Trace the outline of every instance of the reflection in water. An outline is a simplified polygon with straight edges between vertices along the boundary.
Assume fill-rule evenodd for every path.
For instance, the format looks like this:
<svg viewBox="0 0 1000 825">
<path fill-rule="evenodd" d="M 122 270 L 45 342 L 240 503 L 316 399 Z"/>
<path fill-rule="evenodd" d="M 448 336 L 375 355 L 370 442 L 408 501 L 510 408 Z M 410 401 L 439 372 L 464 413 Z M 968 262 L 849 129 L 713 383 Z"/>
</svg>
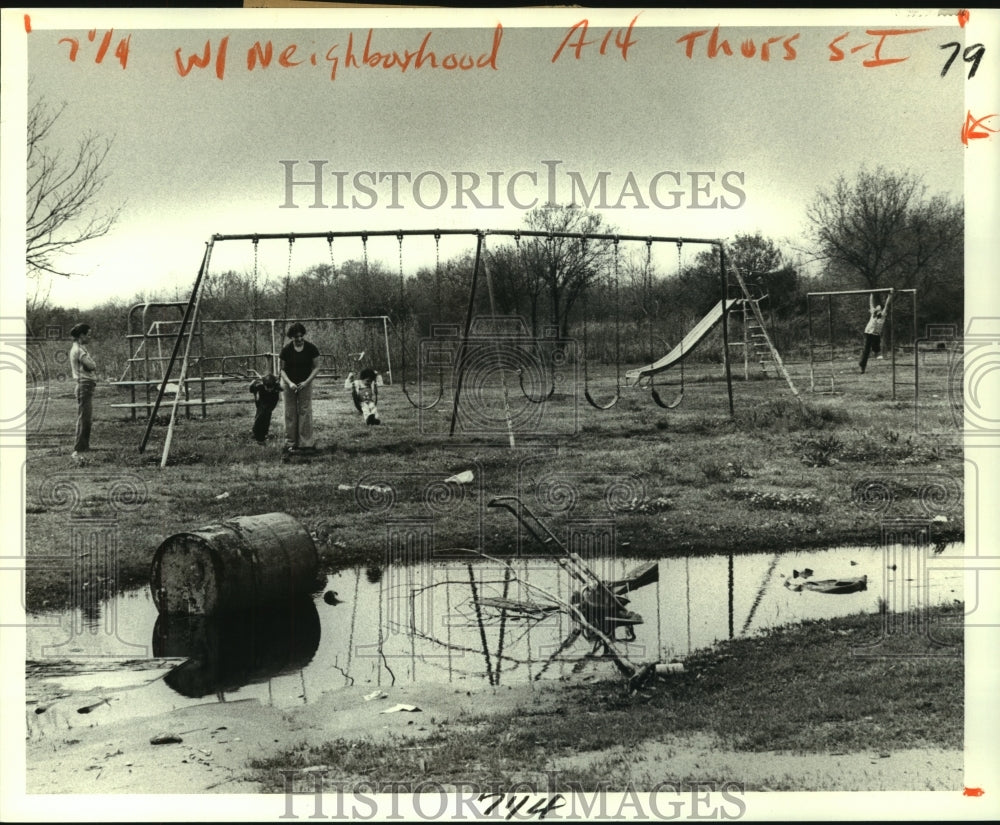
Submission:
<svg viewBox="0 0 1000 825">
<path fill-rule="evenodd" d="M 582 585 L 551 559 L 519 558 L 510 570 L 502 564 L 464 557 L 417 564 L 351 569 L 331 574 L 314 597 L 278 614 L 258 613 L 223 621 L 158 616 L 149 594 L 123 594 L 102 606 L 102 617 L 115 616 L 114 635 L 75 630 L 80 623 L 79 610 L 33 616 L 27 636 L 27 658 L 115 655 L 146 656 L 151 636 L 154 656 L 187 659 L 166 680 L 170 700 L 228 694 L 236 690 L 271 704 L 295 704 L 329 690 L 353 686 L 383 687 L 420 682 L 446 685 L 503 684 L 569 677 L 583 670 L 614 674 L 614 663 L 599 656 L 566 609 Z M 963 599 L 963 574 L 947 558 L 964 552 L 961 545 L 938 548 L 871 547 L 760 554 L 660 558 L 657 579 L 629 592 L 627 610 L 643 617 L 631 641 L 618 634 L 619 651 L 635 663 L 672 660 L 734 635 L 743 636 L 796 621 L 825 619 L 859 612 L 898 611 Z M 619 581 L 641 563 L 637 559 L 588 558 L 587 563 L 604 581 Z M 864 581 L 866 590 L 830 593 L 828 582 Z M 824 589 L 796 586 L 803 581 L 823 582 Z M 132 650 L 141 640 L 144 653 Z"/>
<path fill-rule="evenodd" d="M 160 614 L 154 626 L 152 644 L 154 657 L 188 657 L 186 661 L 169 672 L 164 680 L 171 688 L 182 695 L 194 698 L 225 693 L 249 684 L 266 682 L 272 677 L 297 671 L 309 664 L 318 650 L 321 634 L 320 620 L 314 602 L 306 597 L 287 606 L 220 617 Z"/>
</svg>

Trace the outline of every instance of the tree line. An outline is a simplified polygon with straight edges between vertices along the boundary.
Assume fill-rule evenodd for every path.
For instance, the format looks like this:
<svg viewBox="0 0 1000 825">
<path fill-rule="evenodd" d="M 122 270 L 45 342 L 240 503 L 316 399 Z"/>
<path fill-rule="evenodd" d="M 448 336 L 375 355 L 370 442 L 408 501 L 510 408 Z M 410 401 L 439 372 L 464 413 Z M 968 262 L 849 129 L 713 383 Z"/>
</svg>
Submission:
<svg viewBox="0 0 1000 825">
<path fill-rule="evenodd" d="M 677 340 L 720 299 L 719 247 L 703 248 L 671 272 L 661 271 L 646 244 L 608 239 L 620 231 L 598 214 L 575 206 L 548 205 L 527 213 L 523 228 L 543 236 L 490 237 L 480 264 L 476 293 L 471 295 L 476 261 L 475 248 L 402 274 L 389 263 L 369 259 L 317 263 L 277 278 L 252 268 L 211 273 L 204 283 L 200 311 L 203 318 L 225 319 L 388 315 L 395 329 L 428 336 L 436 323 L 462 323 L 468 314 L 520 316 L 532 333 L 591 339 L 601 360 L 619 357 L 621 337 L 628 338 L 634 359 L 657 355 Z M 806 295 L 811 291 L 894 288 L 919 290 L 918 333 L 930 324 L 962 324 L 964 289 L 964 204 L 929 192 L 918 174 L 881 168 L 839 176 L 806 206 L 809 248 L 792 250 L 761 234 L 739 234 L 724 243 L 729 280 L 738 272 L 753 294 L 762 296 L 779 350 L 805 346 L 809 323 Z M 45 278 L 72 276 L 59 262 L 64 253 L 111 230 L 121 210 L 99 211 L 96 199 L 108 174 L 104 163 L 110 143 L 85 135 L 74 157 L 46 152 L 46 138 L 62 111 L 39 106 L 29 119 L 27 274 L 40 287 Z M 125 335 L 127 308 L 144 300 L 187 299 L 184 290 L 179 295 L 120 298 L 86 310 L 87 318 L 106 339 Z M 28 325 L 37 336 L 53 324 L 66 330 L 80 319 L 70 309 L 49 305 L 45 290 L 37 287 L 27 300 Z M 865 322 L 856 304 L 838 316 L 836 335 L 853 335 Z M 578 233 L 586 239 L 558 237 L 558 233 Z M 730 298 L 740 294 L 731 282 Z"/>
</svg>

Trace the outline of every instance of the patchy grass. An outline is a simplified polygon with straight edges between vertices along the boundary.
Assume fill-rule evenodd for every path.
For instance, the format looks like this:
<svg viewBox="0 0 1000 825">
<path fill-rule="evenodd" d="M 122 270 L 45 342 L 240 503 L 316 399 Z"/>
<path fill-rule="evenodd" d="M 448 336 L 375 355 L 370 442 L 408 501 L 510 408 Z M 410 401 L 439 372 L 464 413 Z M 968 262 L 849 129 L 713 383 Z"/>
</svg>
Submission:
<svg viewBox="0 0 1000 825">
<path fill-rule="evenodd" d="M 722 748 L 751 752 L 779 750 L 801 753 L 880 751 L 922 747 L 962 749 L 964 720 L 963 605 L 957 603 L 922 613 L 927 633 L 886 633 L 885 616 L 860 615 L 771 630 L 766 635 L 723 642 L 687 657 L 684 672 L 662 677 L 636 694 L 625 695 L 617 681 L 568 686 L 560 694 L 559 703 L 500 717 L 471 717 L 419 739 L 402 736 L 390 742 L 336 740 L 317 747 L 300 747 L 251 764 L 255 778 L 267 791 L 284 791 L 283 770 L 330 765 L 331 781 L 377 780 L 389 776 L 402 783 L 475 781 L 509 788 L 524 774 L 540 774 L 562 755 L 627 753 L 645 742 L 669 742 L 672 736 L 699 733 L 708 735 Z M 628 772 L 620 760 L 583 771 L 560 771 L 558 781 L 595 787 L 624 791 Z M 676 781 L 705 779 L 670 775 Z"/>
<path fill-rule="evenodd" d="M 879 542 L 885 509 L 876 497 L 859 494 L 891 483 L 892 516 L 948 519 L 935 523 L 936 540 L 960 540 L 963 534 L 961 433 L 915 431 L 913 406 L 890 398 L 887 374 L 843 375 L 841 396 L 810 395 L 802 366 L 796 376 L 802 399 L 793 398 L 783 380 L 734 381 L 734 416 L 729 416 L 726 386 L 713 366 L 688 369 L 683 402 L 673 411 L 657 407 L 642 389 L 627 390 L 609 411 L 590 409 L 581 390 L 560 393 L 544 405 L 528 405 L 513 392 L 510 406 L 520 422 L 512 449 L 503 415 L 480 431 L 469 433 L 461 415 L 455 438 L 448 436 L 453 410 L 447 399 L 429 410 L 414 410 L 396 386 L 384 387 L 381 402 L 384 426 L 364 428 L 345 392 L 328 384 L 317 388 L 314 417 L 320 449 L 312 458 L 281 461 L 282 408 L 276 410 L 269 442 L 263 447 L 250 440 L 253 407 L 242 383 L 227 390 L 235 403 L 209 407 L 207 418 L 181 416 L 174 427 L 167 465 L 161 468 L 166 416 L 153 429 L 145 452 L 137 451 L 146 423 L 107 405 L 125 399 L 115 388 L 101 384 L 96 397 L 93 450 L 86 465 L 77 467 L 70 458 L 75 412 L 72 383 L 54 380 L 44 386 L 44 406 L 29 428 L 25 494 L 26 596 L 29 610 L 68 603 L 71 535 L 78 518 L 110 518 L 117 527 L 118 570 L 95 588 L 144 586 L 154 550 L 168 535 L 241 515 L 283 511 L 299 519 L 313 534 L 327 571 L 384 560 L 386 519 L 433 519 L 435 547 L 477 547 L 497 556 L 517 549 L 519 536 L 511 514 L 484 506 L 493 496 L 517 495 L 561 537 L 572 520 L 614 518 L 618 538 L 636 556 L 758 551 Z M 921 372 L 921 390 L 939 398 L 922 411 L 924 422 L 948 422 L 947 370 Z M 499 387 L 471 394 L 461 411 L 502 410 Z M 591 390 L 597 399 L 614 396 L 614 368 L 591 371 Z M 475 470 L 475 483 L 458 489 L 443 479 L 466 469 Z M 394 493 L 385 499 L 355 485 L 390 483 Z M 953 489 L 938 483 L 943 493 L 927 493 L 930 478 L 956 479 Z M 213 385 L 213 392 L 226 396 L 226 385 Z"/>
</svg>

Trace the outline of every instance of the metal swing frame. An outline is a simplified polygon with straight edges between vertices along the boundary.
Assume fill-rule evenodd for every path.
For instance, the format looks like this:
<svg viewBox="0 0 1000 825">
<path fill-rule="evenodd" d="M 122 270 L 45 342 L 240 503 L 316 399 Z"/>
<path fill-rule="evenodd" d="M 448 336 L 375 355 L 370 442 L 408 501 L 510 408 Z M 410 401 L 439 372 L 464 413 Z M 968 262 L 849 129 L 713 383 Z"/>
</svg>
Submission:
<svg viewBox="0 0 1000 825">
<path fill-rule="evenodd" d="M 597 402 L 593 397 L 589 388 L 588 364 L 589 360 L 588 346 L 586 292 L 585 299 L 583 328 L 584 332 L 584 352 L 583 357 L 584 379 L 584 395 L 587 402 L 596 409 L 603 411 L 609 410 L 617 404 L 622 394 L 621 367 L 621 311 L 619 269 L 619 242 L 616 237 L 613 243 L 613 262 L 614 282 L 616 301 L 615 326 L 615 342 L 616 386 L 615 393 L 611 400 L 605 404 Z M 580 244 L 586 244 L 583 238 Z"/>
</svg>

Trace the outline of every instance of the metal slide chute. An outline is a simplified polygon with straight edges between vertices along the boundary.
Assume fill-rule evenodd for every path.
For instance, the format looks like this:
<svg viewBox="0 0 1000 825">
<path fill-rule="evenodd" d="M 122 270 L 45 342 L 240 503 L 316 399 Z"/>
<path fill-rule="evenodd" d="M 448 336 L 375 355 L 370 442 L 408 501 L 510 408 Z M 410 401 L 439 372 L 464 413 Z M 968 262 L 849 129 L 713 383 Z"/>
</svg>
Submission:
<svg viewBox="0 0 1000 825">
<path fill-rule="evenodd" d="M 658 360 L 643 367 L 626 372 L 626 380 L 633 383 L 669 369 L 686 357 L 723 317 L 723 302 L 720 300 L 684 337 L 681 342 L 666 355 Z M 729 309 L 738 303 L 738 299 L 729 299 L 727 303 Z"/>
</svg>

